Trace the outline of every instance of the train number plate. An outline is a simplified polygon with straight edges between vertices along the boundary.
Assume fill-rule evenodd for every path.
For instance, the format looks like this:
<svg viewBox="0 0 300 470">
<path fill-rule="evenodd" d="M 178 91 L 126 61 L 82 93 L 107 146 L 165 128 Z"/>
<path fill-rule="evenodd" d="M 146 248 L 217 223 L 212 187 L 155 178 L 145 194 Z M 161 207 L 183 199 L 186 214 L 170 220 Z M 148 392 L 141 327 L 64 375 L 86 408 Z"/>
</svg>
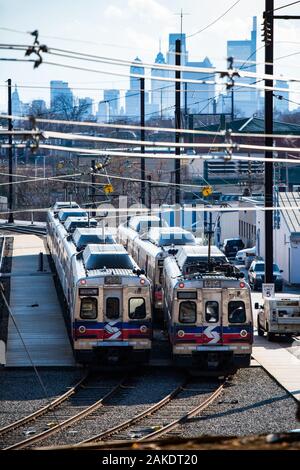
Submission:
<svg viewBox="0 0 300 470">
<path fill-rule="evenodd" d="M 104 281 L 105 284 L 112 285 L 121 284 L 122 282 L 120 277 L 118 276 L 105 276 Z"/>
<path fill-rule="evenodd" d="M 221 281 L 219 280 L 204 280 L 204 284 L 203 287 L 206 288 L 221 288 Z"/>
</svg>

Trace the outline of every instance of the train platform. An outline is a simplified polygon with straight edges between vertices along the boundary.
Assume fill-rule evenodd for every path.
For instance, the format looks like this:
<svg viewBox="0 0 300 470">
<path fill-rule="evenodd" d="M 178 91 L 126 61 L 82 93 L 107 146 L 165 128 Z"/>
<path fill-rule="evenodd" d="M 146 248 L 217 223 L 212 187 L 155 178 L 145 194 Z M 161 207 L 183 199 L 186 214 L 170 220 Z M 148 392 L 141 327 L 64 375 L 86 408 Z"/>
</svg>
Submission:
<svg viewBox="0 0 300 470">
<path fill-rule="evenodd" d="M 9 320 L 6 356 L 6 367 L 29 367 L 33 365 L 47 367 L 56 366 L 75 366 L 73 355 L 59 301 L 57 296 L 52 273 L 46 256 L 47 252 L 45 241 L 40 237 L 33 235 L 14 235 L 12 267 L 10 276 L 11 280 L 10 293 L 10 305 L 18 330 L 16 328 L 10 316 Z M 41 258 L 39 253 L 43 253 L 43 267 L 40 263 Z"/>
<path fill-rule="evenodd" d="M 256 334 L 253 347 L 252 356 L 271 376 L 293 396 L 296 400 L 300 401 L 300 357 L 298 357 L 290 351 L 279 342 L 268 342 L 266 338 L 260 337 Z"/>
</svg>

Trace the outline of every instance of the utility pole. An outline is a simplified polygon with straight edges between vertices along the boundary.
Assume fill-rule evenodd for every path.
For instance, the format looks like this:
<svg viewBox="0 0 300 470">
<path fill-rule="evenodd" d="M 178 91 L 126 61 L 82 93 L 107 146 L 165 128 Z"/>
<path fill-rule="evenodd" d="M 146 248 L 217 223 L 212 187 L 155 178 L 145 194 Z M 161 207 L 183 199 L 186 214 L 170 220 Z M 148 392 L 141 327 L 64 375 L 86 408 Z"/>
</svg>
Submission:
<svg viewBox="0 0 300 470">
<path fill-rule="evenodd" d="M 148 205 L 149 209 L 151 209 L 152 201 L 152 194 L 151 192 L 152 188 L 151 179 L 152 179 L 151 175 L 149 175 L 147 176 L 148 184 Z"/>
<path fill-rule="evenodd" d="M 96 161 L 92 159 L 91 164 L 92 171 L 91 178 L 91 184 L 92 182 L 91 192 L 92 208 L 95 208 L 95 196 L 96 192 L 95 183 L 96 183 L 95 170 Z M 91 213 L 92 217 L 94 217 L 95 216 L 95 212 L 93 210 Z"/>
<path fill-rule="evenodd" d="M 145 124 L 145 80 L 144 78 L 140 78 L 140 123 L 141 127 L 140 134 L 141 141 L 145 141 L 145 128 L 144 130 Z M 145 159 L 143 156 L 141 159 L 141 202 L 144 206 L 145 204 Z M 145 145 L 141 144 L 141 153 L 144 154 L 145 152 Z"/>
<path fill-rule="evenodd" d="M 175 81 L 175 129 L 181 129 L 181 81 Z M 181 179 L 180 168 L 180 158 L 175 158 L 175 185 L 176 183 L 175 192 L 175 203 L 180 205 L 180 183 Z M 181 63 L 181 40 L 176 39 L 175 58 L 175 65 L 180 67 Z M 176 131 L 175 136 L 175 142 L 180 144 L 180 133 Z M 175 70 L 175 79 L 181 79 L 181 74 L 180 70 Z M 180 156 L 181 152 L 179 146 L 175 148 L 175 153 L 176 157 Z"/>
<path fill-rule="evenodd" d="M 231 121 L 235 120 L 234 119 L 234 87 L 232 87 L 231 92 Z"/>
<path fill-rule="evenodd" d="M 273 205 L 273 162 L 268 160 L 265 164 L 265 205 L 266 209 L 265 214 L 265 283 L 273 283 L 273 211 L 270 209 Z M 300 15 L 274 15 L 274 11 L 280 10 L 291 5 L 291 3 L 274 9 L 274 0 L 265 0 L 265 11 L 263 15 L 264 20 L 263 25 L 263 32 L 265 44 L 265 74 L 273 75 L 274 38 L 274 19 L 278 19 L 291 20 L 300 19 Z M 273 135 L 273 90 L 265 90 L 265 134 Z M 273 137 L 265 137 L 265 146 L 273 146 Z M 273 79 L 265 79 L 265 87 L 273 87 Z M 265 151 L 265 157 L 271 160 L 273 157 L 273 151 Z"/>
<path fill-rule="evenodd" d="M 271 160 L 265 162 L 265 198 L 264 196 L 265 207 L 265 283 L 273 283 L 273 212 L 271 208 L 273 207 L 273 151 L 268 149 L 265 153 L 265 158 Z M 274 38 L 274 20 L 273 16 L 274 4 L 274 0 L 265 0 L 264 25 L 265 55 L 265 74 L 273 75 Z M 265 89 L 265 107 L 264 111 L 265 117 L 265 134 L 270 136 L 265 137 L 265 146 L 273 147 L 273 90 L 269 90 Z M 273 79 L 265 79 L 265 87 L 273 87 Z"/>
<path fill-rule="evenodd" d="M 209 218 L 208 231 L 206 232 L 208 236 L 208 271 L 210 272 L 212 271 L 211 256 L 211 242 L 212 236 L 214 232 L 212 229 L 212 212 L 209 212 Z"/>
<path fill-rule="evenodd" d="M 8 142 L 9 142 L 8 154 L 9 166 L 9 177 L 8 200 L 8 208 L 9 214 L 8 219 L 8 223 L 14 223 L 13 210 L 13 205 L 14 207 L 13 200 L 14 190 L 13 185 L 14 181 L 13 180 L 13 161 L 12 134 L 9 134 Z M 11 116 L 12 114 L 12 102 L 11 83 L 11 79 L 7 79 L 8 87 L 8 115 Z M 13 130 L 12 118 L 8 118 L 8 130 L 11 131 Z"/>
</svg>

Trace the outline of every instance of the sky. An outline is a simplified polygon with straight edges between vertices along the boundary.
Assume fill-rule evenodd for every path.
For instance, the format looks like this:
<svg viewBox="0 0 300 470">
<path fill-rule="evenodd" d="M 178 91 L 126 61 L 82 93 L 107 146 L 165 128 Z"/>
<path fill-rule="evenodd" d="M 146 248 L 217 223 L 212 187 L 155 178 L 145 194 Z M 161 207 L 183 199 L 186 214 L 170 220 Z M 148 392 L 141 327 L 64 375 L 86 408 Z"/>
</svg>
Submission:
<svg viewBox="0 0 300 470">
<path fill-rule="evenodd" d="M 0 42 L 7 44 L 33 44 L 33 37 L 25 33 L 38 29 L 40 42 L 48 46 L 121 59 L 132 60 L 138 55 L 144 62 L 154 62 L 161 41 L 162 52 L 166 53 L 168 46 L 168 33 L 180 32 L 180 9 L 185 13 L 183 20 L 183 31 L 187 36 L 196 32 L 208 25 L 235 3 L 235 0 L 97 0 L 53 0 L 49 1 L 31 0 L 0 0 Z M 69 83 L 77 97 L 91 96 L 96 103 L 102 99 L 102 88 L 115 88 L 128 89 L 129 79 L 115 77 L 111 75 L 72 70 L 45 64 L 34 70 L 32 64 L 7 62 L 2 61 L 0 67 L 0 109 L 5 111 L 7 100 L 6 80 L 11 77 L 13 84 L 18 84 L 21 101 L 27 102 L 33 99 L 44 99 L 49 104 L 50 90 L 46 88 L 20 88 L 24 86 L 48 87 L 50 80 L 63 80 Z M 249 39 L 253 16 L 258 16 L 258 28 L 260 29 L 265 0 L 241 0 L 232 10 L 216 23 L 202 32 L 186 39 L 190 60 L 200 61 L 207 55 L 215 66 L 226 67 L 226 41 L 230 39 Z M 300 78 L 300 20 L 287 21 L 275 20 L 275 73 Z M 46 58 L 54 62 L 75 64 L 108 72 L 112 70 L 128 74 L 128 67 L 113 67 L 99 63 L 82 62 L 49 56 Z M 23 58 L 23 52 L 5 51 L 1 50 L 0 54 L 2 58 Z M 285 14 L 300 14 L 300 3 L 280 11 Z M 278 57 L 299 51 L 299 55 L 276 61 Z M 300 93 L 292 93 L 289 98 L 300 104 Z M 275 8 L 291 2 L 284 0 L 275 0 Z M 258 61 L 263 61 L 263 48 L 258 53 Z M 300 83 L 290 86 L 295 90 L 300 90 Z M 260 31 L 258 31 L 258 49 L 263 45 L 260 41 Z M 1 28 L 11 29 L 21 32 L 12 32 Z M 89 91 L 83 88 L 94 88 Z"/>
</svg>

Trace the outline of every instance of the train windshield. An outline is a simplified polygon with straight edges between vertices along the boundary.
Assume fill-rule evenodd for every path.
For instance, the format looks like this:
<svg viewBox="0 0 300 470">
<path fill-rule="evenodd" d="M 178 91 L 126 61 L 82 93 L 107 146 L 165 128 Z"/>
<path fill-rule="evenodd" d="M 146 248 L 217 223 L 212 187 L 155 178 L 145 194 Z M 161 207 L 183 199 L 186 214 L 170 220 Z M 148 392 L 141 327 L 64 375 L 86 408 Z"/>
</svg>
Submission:
<svg viewBox="0 0 300 470">
<path fill-rule="evenodd" d="M 144 298 L 131 298 L 129 301 L 129 318 L 132 319 L 143 319 L 146 317 L 146 313 L 145 300 Z"/>
<path fill-rule="evenodd" d="M 228 304 L 228 321 L 231 323 L 244 323 L 246 320 L 246 316 L 245 305 L 243 301 L 230 301 Z"/>
<path fill-rule="evenodd" d="M 97 299 L 95 298 L 90 297 L 86 297 L 81 300 L 80 315 L 81 319 L 96 319 L 97 317 Z"/>
<path fill-rule="evenodd" d="M 179 321 L 182 323 L 195 323 L 196 321 L 196 302 L 190 301 L 183 301 L 180 303 L 179 312 Z"/>
</svg>

